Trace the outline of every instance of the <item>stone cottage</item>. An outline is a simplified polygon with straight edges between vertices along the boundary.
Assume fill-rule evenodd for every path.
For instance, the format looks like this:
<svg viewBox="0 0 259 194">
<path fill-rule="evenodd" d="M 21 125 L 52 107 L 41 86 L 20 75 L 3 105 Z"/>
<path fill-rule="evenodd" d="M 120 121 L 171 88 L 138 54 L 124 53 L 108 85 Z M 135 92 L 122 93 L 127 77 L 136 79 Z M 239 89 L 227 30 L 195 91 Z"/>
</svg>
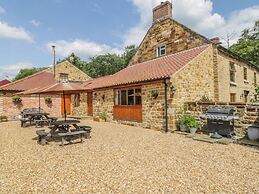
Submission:
<svg viewBox="0 0 259 194">
<path fill-rule="evenodd" d="M 53 69 L 49 68 L 37 73 L 20 80 L 15 81 L 0 87 L 0 115 L 4 115 L 10 118 L 16 118 L 22 109 L 23 110 L 25 108 L 38 107 L 39 99 L 38 95 L 21 96 L 22 102 L 17 104 L 12 101 L 12 97 L 18 93 L 26 90 L 30 90 L 47 86 L 53 84 L 58 80 L 67 80 L 77 82 L 81 82 L 93 79 L 87 75 L 83 72 L 67 61 L 60 63 L 55 66 L 55 77 L 54 79 Z M 57 95 L 51 95 L 52 103 L 45 102 L 45 97 L 50 95 L 41 95 L 40 101 L 41 103 L 41 107 L 47 112 L 54 116 L 61 116 L 64 110 L 61 96 Z M 66 97 L 67 109 L 67 113 L 72 113 L 70 108 L 72 103 L 77 103 L 78 99 L 72 98 L 69 94 Z"/>
<path fill-rule="evenodd" d="M 113 75 L 99 78 L 85 82 L 84 85 L 88 92 L 86 96 L 83 96 L 85 103 L 77 109 L 77 114 L 86 114 L 95 117 L 103 113 L 107 114 L 110 120 L 162 130 L 174 130 L 177 119 L 177 116 L 182 110 L 185 103 L 190 101 L 209 100 L 220 102 L 249 102 L 254 99 L 255 87 L 258 83 L 258 67 L 245 60 L 221 46 L 218 38 L 209 39 L 197 33 L 176 21 L 172 17 L 172 4 L 168 1 L 162 3 L 153 9 L 153 23 L 140 45 L 136 54 L 133 58 L 128 67 Z"/>
</svg>

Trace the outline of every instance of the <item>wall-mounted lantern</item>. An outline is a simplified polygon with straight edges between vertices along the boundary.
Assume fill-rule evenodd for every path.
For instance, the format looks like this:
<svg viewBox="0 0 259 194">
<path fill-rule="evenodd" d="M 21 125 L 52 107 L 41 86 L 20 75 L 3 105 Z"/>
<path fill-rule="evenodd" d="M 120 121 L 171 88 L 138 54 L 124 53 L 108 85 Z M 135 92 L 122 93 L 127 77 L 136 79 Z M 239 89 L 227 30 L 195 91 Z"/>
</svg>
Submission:
<svg viewBox="0 0 259 194">
<path fill-rule="evenodd" d="M 170 94 L 173 96 L 175 94 L 176 90 L 174 86 L 171 86 L 170 89 Z"/>
<path fill-rule="evenodd" d="M 102 100 L 105 100 L 105 95 L 103 93 L 102 98 Z"/>
</svg>

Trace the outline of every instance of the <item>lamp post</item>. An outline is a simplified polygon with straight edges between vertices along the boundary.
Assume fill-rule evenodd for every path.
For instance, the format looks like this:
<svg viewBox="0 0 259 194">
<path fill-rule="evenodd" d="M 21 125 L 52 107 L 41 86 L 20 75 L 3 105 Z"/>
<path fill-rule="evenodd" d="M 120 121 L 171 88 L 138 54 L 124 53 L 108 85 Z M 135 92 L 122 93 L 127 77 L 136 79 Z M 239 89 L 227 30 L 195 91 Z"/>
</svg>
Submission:
<svg viewBox="0 0 259 194">
<path fill-rule="evenodd" d="M 56 75 L 55 68 L 56 62 L 56 58 L 55 53 L 56 55 L 55 50 L 55 45 L 52 45 L 53 57 L 53 68 L 54 80 L 55 78 L 55 73 Z"/>
</svg>

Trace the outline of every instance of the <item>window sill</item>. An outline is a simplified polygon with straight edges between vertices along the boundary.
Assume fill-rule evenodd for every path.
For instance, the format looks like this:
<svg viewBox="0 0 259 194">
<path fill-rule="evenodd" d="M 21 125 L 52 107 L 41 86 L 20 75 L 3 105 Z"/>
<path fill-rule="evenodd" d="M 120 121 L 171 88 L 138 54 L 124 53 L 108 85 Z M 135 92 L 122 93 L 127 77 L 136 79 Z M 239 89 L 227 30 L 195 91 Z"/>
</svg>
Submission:
<svg viewBox="0 0 259 194">
<path fill-rule="evenodd" d="M 230 82 L 230 86 L 232 86 L 236 87 L 238 85 L 234 82 Z"/>
<path fill-rule="evenodd" d="M 244 81 L 245 84 L 249 84 L 249 81 L 245 80 Z"/>
</svg>

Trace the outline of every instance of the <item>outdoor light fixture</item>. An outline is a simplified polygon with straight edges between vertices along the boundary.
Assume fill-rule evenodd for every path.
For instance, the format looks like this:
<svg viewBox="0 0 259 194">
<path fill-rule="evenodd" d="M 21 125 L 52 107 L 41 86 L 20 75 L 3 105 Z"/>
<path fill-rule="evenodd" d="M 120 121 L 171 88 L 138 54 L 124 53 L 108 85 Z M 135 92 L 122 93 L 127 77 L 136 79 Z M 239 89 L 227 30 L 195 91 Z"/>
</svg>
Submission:
<svg viewBox="0 0 259 194">
<path fill-rule="evenodd" d="M 173 85 L 172 87 L 171 85 L 170 90 L 171 95 L 174 95 L 176 91 L 175 87 Z"/>
<path fill-rule="evenodd" d="M 105 95 L 102 95 L 102 99 L 105 100 Z"/>
</svg>

